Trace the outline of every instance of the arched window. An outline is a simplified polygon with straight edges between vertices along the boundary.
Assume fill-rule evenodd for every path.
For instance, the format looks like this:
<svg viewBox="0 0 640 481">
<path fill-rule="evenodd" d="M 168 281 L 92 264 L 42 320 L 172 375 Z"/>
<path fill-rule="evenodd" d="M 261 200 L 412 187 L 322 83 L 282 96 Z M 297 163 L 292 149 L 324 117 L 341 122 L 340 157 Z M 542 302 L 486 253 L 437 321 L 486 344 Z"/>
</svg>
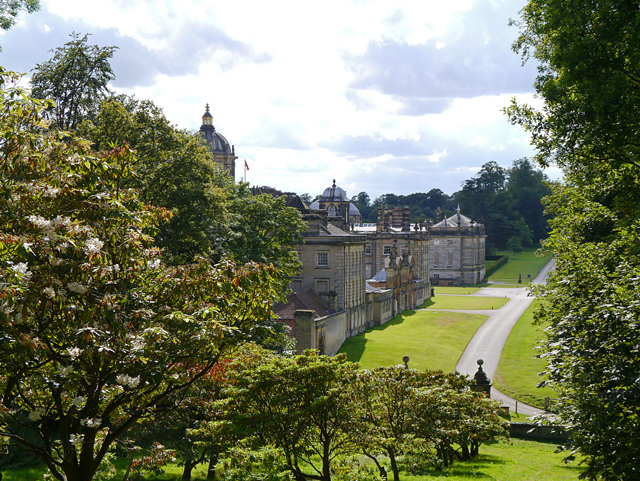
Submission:
<svg viewBox="0 0 640 481">
<path fill-rule="evenodd" d="M 333 217 L 337 216 L 337 210 L 335 206 L 331 205 L 328 208 L 328 216 Z"/>
</svg>

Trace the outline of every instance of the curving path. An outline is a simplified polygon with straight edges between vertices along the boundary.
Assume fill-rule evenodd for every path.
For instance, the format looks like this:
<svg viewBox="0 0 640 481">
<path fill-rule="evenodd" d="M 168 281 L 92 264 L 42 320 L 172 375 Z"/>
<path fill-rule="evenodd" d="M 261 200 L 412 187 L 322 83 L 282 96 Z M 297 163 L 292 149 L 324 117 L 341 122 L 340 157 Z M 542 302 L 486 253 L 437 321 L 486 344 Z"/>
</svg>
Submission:
<svg viewBox="0 0 640 481">
<path fill-rule="evenodd" d="M 503 307 L 497 310 L 465 311 L 458 312 L 485 314 L 489 317 L 472 338 L 456 366 L 458 372 L 472 376 L 477 372 L 478 367 L 477 362 L 478 358 L 484 360 L 483 368 L 489 378 L 493 379 L 503 348 L 510 333 L 519 318 L 533 302 L 533 298 L 529 297 L 527 289 L 521 288 L 497 288 L 482 288 L 473 295 L 478 296 L 499 297 L 504 296 L 510 299 Z M 516 404 L 515 400 L 492 388 L 491 397 L 502 401 L 503 405 L 509 406 L 515 412 Z M 518 402 L 517 407 L 518 414 L 532 415 L 542 411 L 537 408 Z M 538 284 L 546 281 L 547 274 L 553 266 L 553 261 L 549 261 L 532 282 Z"/>
</svg>

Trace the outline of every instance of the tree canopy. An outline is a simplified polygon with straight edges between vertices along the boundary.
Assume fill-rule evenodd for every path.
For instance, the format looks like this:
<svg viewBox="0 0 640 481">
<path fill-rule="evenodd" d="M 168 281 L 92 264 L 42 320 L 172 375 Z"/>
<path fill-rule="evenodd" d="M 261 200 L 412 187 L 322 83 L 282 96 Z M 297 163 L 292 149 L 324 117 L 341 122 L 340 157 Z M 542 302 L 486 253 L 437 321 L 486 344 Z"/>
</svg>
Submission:
<svg viewBox="0 0 640 481">
<path fill-rule="evenodd" d="M 639 288 L 636 276 L 640 269 L 640 160 L 638 156 L 640 116 L 637 106 L 640 99 L 640 5 L 623 0 L 589 1 L 530 0 L 522 11 L 519 22 L 520 34 L 513 48 L 526 58 L 533 57 L 541 63 L 534 87 L 545 105 L 539 110 L 513 101 L 506 111 L 511 122 L 521 125 L 531 133 L 540 165 L 558 164 L 564 171 L 565 183 L 553 185 L 553 193 L 547 200 L 547 211 L 555 216 L 550 237 L 543 247 L 555 257 L 555 269 L 548 286 L 541 286 L 537 292 L 544 300 L 536 318 L 549 326 L 544 347 L 551 386 L 559 392 L 559 420 L 572 429 L 572 445 L 587 458 L 589 479 L 640 479 L 640 449 L 635 439 L 640 408 L 640 387 L 638 383 L 640 332 L 637 328 Z"/>
<path fill-rule="evenodd" d="M 26 10 L 29 14 L 39 10 L 40 6 L 39 0 L 0 0 L 0 28 L 7 30 L 11 28 L 16 22 L 15 18 L 21 10 Z"/>
<path fill-rule="evenodd" d="M 247 184 L 237 183 L 214 163 L 206 146 L 199 137 L 171 125 L 160 108 L 148 100 L 140 101 L 132 97 L 120 96 L 103 102 L 94 121 L 86 120 L 77 130 L 92 140 L 98 151 L 125 144 L 136 150 L 135 176 L 129 179 L 127 185 L 139 189 L 141 199 L 148 203 L 168 209 L 173 215 L 168 221 L 161 223 L 155 237 L 158 246 L 164 248 L 164 258 L 171 264 L 189 263 L 200 254 L 216 262 L 227 256 L 240 263 L 255 262 L 271 263 L 280 268 L 283 287 L 299 266 L 292 249 L 302 241 L 301 234 L 305 227 L 298 210 L 286 206 L 286 197 L 265 194 L 254 194 Z"/>
<path fill-rule="evenodd" d="M 50 107 L 49 117 L 61 130 L 74 130 L 84 119 L 94 117 L 101 101 L 109 95 L 108 83 L 115 78 L 109 61 L 117 47 L 100 47 L 88 44 L 89 34 L 81 35 L 74 32 L 70 35 L 72 39 L 63 46 L 51 51 L 55 54 L 50 60 L 36 65 L 31 78 L 32 94 L 37 99 L 54 99 L 54 105 Z"/>
<path fill-rule="evenodd" d="M 136 160 L 126 145 L 98 155 L 91 151 L 88 142 L 67 132 L 50 131 L 43 112 L 51 103 L 30 98 L 24 91 L 11 85 L 18 77 L 3 71 L 0 98 L 0 322 L 0 438 L 38 456 L 57 480 L 88 481 L 104 468 L 111 449 L 135 422 L 176 406 L 164 402 L 183 393 L 212 370 L 223 355 L 248 340 L 259 338 L 271 319 L 271 305 L 280 296 L 274 268 L 263 264 L 222 262 L 214 266 L 206 258 L 184 267 L 166 267 L 152 241 L 158 222 L 170 215 L 165 209 L 146 205 L 127 184 Z"/>
</svg>

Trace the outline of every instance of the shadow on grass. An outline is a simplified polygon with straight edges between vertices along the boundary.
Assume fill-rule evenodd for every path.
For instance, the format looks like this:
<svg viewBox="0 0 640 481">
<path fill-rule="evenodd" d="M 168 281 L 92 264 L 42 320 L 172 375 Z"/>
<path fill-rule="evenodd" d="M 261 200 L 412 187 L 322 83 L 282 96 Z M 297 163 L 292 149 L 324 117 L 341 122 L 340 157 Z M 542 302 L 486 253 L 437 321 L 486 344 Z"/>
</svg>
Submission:
<svg viewBox="0 0 640 481">
<path fill-rule="evenodd" d="M 389 328 L 402 324 L 406 318 L 410 317 L 416 314 L 417 312 L 413 310 L 406 310 L 396 316 L 382 325 L 372 327 L 353 337 L 345 340 L 339 351 L 347 353 L 348 359 L 353 362 L 357 362 L 361 359 L 368 341 L 366 338 L 366 334 L 374 331 L 383 331 Z"/>
</svg>

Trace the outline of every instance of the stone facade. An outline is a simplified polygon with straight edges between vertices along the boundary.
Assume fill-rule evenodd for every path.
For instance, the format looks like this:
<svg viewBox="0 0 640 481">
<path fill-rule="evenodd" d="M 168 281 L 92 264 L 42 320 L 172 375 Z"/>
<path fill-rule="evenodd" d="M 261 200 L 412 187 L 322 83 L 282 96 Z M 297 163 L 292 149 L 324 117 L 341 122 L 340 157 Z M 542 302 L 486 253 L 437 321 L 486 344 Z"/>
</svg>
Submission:
<svg viewBox="0 0 640 481">
<path fill-rule="evenodd" d="M 462 285 L 483 283 L 485 274 L 485 233 L 484 226 L 461 214 L 459 206 L 455 214 L 431 226 L 430 231 L 430 247 L 429 262 L 430 280 L 433 285 Z"/>
<path fill-rule="evenodd" d="M 290 287 L 294 293 L 287 304 L 277 306 L 273 309 L 282 321 L 294 325 L 298 353 L 310 347 L 329 355 L 335 354 L 345 340 L 375 325 L 383 324 L 405 309 L 413 309 L 430 297 L 428 269 L 428 232 L 425 226 L 414 226 L 414 231 L 409 228 L 410 209 L 399 213 L 381 207 L 379 216 L 390 219 L 388 224 L 379 229 L 363 228 L 353 221 L 346 192 L 336 186 L 335 181 L 331 188 L 326 189 L 313 210 L 298 198 L 291 198 L 289 204 L 298 208 L 308 226 L 304 235 L 304 243 L 296 249 L 302 265 L 299 274 L 292 278 Z M 325 304 L 322 308 L 312 308 L 311 303 L 312 295 L 298 295 L 298 293 L 308 293 L 320 297 Z M 310 300 L 304 309 L 292 310 L 291 306 L 297 302 L 299 306 L 302 298 Z M 384 274 L 368 281 L 374 268 Z"/>
</svg>

